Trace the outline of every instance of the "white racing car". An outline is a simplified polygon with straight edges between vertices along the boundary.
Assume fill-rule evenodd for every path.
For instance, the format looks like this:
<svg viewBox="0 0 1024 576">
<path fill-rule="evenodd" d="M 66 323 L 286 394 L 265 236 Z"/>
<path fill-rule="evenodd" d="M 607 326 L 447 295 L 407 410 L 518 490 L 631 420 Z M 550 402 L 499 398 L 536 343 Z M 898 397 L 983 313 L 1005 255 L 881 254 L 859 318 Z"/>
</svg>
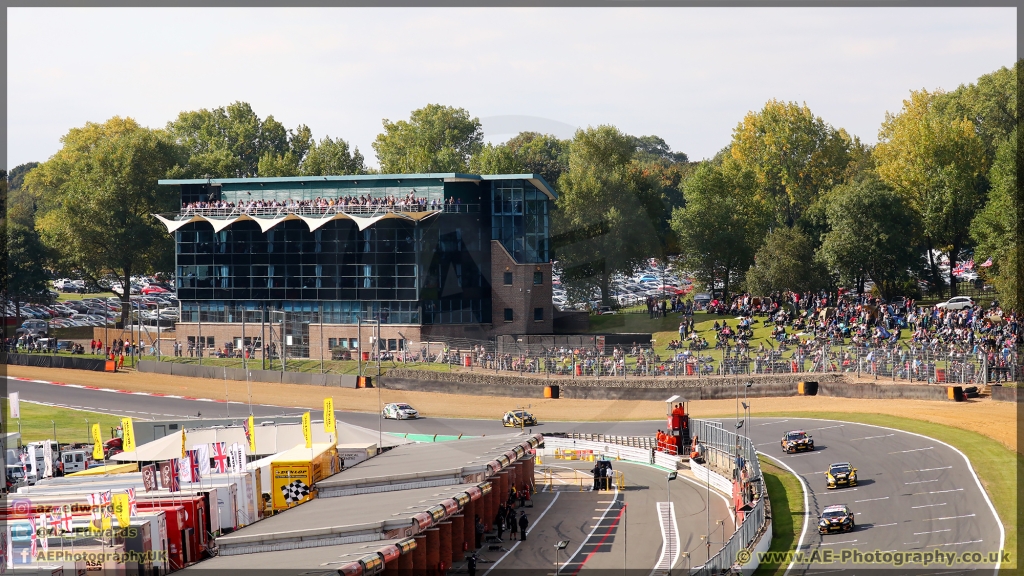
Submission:
<svg viewBox="0 0 1024 576">
<path fill-rule="evenodd" d="M 404 403 L 391 403 L 386 404 L 382 412 L 382 416 L 386 419 L 394 419 L 398 420 L 407 419 L 414 419 L 418 418 L 418 412 L 408 404 Z"/>
</svg>

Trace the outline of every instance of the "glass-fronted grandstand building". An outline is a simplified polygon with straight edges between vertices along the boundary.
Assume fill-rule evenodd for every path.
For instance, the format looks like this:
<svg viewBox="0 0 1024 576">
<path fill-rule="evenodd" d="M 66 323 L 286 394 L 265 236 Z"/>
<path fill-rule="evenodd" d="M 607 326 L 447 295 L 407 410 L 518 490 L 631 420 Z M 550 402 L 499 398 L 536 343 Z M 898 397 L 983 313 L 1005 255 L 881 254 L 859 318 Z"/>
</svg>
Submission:
<svg viewBox="0 0 1024 576">
<path fill-rule="evenodd" d="M 176 238 L 176 292 L 182 308 L 175 338 L 184 345 L 197 342 L 216 348 L 266 345 L 277 340 L 267 333 L 281 323 L 280 341 L 291 348 L 290 355 L 320 356 L 322 348 L 356 348 L 368 345 L 370 330 L 357 331 L 357 322 L 380 322 L 380 346 L 401 350 L 404 342 L 462 338 L 481 340 L 502 334 L 548 334 L 552 333 L 550 215 L 556 192 L 537 174 L 483 175 L 448 173 L 428 174 L 167 180 L 159 183 L 179 188 L 182 209 L 177 213 L 155 215 Z"/>
</svg>

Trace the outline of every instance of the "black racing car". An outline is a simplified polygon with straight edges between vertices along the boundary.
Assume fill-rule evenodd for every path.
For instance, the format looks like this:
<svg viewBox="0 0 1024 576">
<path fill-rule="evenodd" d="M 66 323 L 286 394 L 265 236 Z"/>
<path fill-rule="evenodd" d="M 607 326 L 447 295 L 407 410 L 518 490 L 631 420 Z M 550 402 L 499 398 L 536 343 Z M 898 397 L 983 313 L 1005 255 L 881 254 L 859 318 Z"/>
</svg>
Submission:
<svg viewBox="0 0 1024 576">
<path fill-rule="evenodd" d="M 857 469 L 852 467 L 849 462 L 832 463 L 825 473 L 827 480 L 827 489 L 833 489 L 842 486 L 857 486 Z"/>
<path fill-rule="evenodd" d="M 856 527 L 854 518 L 854 514 L 847 505 L 842 504 L 828 506 L 824 509 L 820 517 L 818 525 L 818 530 L 821 535 L 837 532 L 846 532 L 853 531 Z"/>
<path fill-rule="evenodd" d="M 811 436 L 804 431 L 800 430 L 786 432 L 781 441 L 781 446 L 786 453 L 792 453 L 805 450 L 814 451 L 814 442 Z"/>
</svg>

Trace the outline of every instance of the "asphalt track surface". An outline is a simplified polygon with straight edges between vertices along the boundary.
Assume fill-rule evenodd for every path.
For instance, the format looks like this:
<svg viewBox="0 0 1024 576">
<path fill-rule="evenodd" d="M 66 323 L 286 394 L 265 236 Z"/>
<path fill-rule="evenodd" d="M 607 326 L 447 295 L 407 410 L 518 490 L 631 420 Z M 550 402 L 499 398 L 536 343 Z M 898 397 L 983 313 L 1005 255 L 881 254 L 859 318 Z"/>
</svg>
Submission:
<svg viewBox="0 0 1024 576">
<path fill-rule="evenodd" d="M 790 566 L 791 575 L 886 568 L 932 574 L 995 569 L 988 557 L 1004 547 L 1002 525 L 965 456 L 945 443 L 906 432 L 857 423 L 795 418 L 753 418 L 749 432 L 758 450 L 798 475 L 804 484 L 808 511 L 804 531 L 799 537 L 800 551 L 811 556 Z M 248 415 L 248 406 L 242 403 L 135 394 L 78 387 L 70 383 L 61 386 L 7 377 L 7 392 L 19 391 L 22 400 L 146 419 L 197 417 L 219 418 Z M 822 554 L 828 549 L 837 557 L 845 550 L 862 552 L 903 552 L 984 553 L 985 561 L 895 566 L 890 563 L 856 563 L 852 560 L 823 562 Z M 494 420 L 427 418 L 410 421 L 383 421 L 383 431 L 404 433 L 481 435 L 507 433 L 497 414 Z M 533 432 L 580 432 L 625 435 L 648 435 L 664 425 L 663 421 L 629 422 L 549 422 L 531 428 Z M 821 510 L 829 504 L 848 504 L 854 512 L 857 527 L 853 532 L 820 536 L 815 528 Z M 832 462 L 849 462 L 858 469 L 858 487 L 826 490 L 824 472 Z M 803 428 L 815 438 L 816 451 L 785 455 L 779 443 L 784 432 Z M 378 414 L 339 412 L 339 420 L 370 428 L 377 428 Z M 306 408 L 253 405 L 252 410 L 257 417 L 301 414 Z M 590 559 L 596 567 L 606 564 L 600 552 Z M 659 536 L 644 539 L 662 542 L 655 519 L 650 519 Z"/>
<path fill-rule="evenodd" d="M 809 554 L 831 550 L 837 556 L 845 549 L 863 552 L 923 552 L 939 550 L 946 554 L 972 552 L 995 553 L 1003 546 L 1003 532 L 996 514 L 964 456 L 952 447 L 929 438 L 891 429 L 839 421 L 776 418 L 772 419 L 754 419 L 751 423 L 753 439 L 758 450 L 797 474 L 803 480 L 809 513 L 800 551 Z M 847 504 L 855 514 L 856 530 L 820 536 L 816 529 L 818 516 L 823 508 L 833 504 Z M 862 570 L 893 567 L 891 563 L 855 563 L 852 558 L 845 562 L 796 562 L 790 568 L 790 574 L 812 574 L 844 568 Z M 832 462 L 850 462 L 858 471 L 858 487 L 826 489 L 825 471 Z M 900 570 L 950 574 L 962 571 L 995 569 L 995 563 L 969 562 L 925 566 L 910 564 L 895 568 Z M 814 438 L 816 450 L 786 455 L 780 445 L 783 433 L 802 428 Z"/>
</svg>

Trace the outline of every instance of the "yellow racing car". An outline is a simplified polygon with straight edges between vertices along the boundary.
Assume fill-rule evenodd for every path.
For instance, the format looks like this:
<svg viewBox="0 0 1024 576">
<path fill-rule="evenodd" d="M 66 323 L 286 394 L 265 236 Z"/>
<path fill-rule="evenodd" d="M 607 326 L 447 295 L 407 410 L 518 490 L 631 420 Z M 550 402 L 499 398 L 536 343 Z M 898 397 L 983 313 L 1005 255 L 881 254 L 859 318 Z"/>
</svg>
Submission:
<svg viewBox="0 0 1024 576">
<path fill-rule="evenodd" d="M 857 469 L 852 467 L 849 462 L 832 463 L 825 473 L 827 480 L 827 489 L 833 489 L 842 486 L 848 486 L 852 487 L 857 485 Z"/>
<path fill-rule="evenodd" d="M 504 427 L 517 427 L 532 426 L 537 424 L 536 418 L 531 414 L 523 410 L 515 410 L 506 412 L 502 420 Z"/>
</svg>

